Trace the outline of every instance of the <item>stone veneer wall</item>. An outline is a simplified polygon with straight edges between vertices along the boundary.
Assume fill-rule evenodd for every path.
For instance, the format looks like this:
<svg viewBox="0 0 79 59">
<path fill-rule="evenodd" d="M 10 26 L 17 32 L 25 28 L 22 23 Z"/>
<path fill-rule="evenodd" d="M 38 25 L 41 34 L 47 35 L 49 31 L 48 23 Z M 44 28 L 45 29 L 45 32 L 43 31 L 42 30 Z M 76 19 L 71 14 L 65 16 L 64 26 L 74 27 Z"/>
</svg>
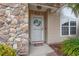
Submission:
<svg viewBox="0 0 79 59">
<path fill-rule="evenodd" d="M 8 44 L 14 48 L 15 50 L 16 48 L 17 55 L 27 55 L 29 51 L 29 43 L 28 36 L 29 38 L 28 33 L 28 4 L 19 4 L 21 3 L 17 4 L 19 3 L 15 4 L 11 4 L 7 3 L 9 4 L 0 4 L 0 42 L 4 42 Z"/>
</svg>

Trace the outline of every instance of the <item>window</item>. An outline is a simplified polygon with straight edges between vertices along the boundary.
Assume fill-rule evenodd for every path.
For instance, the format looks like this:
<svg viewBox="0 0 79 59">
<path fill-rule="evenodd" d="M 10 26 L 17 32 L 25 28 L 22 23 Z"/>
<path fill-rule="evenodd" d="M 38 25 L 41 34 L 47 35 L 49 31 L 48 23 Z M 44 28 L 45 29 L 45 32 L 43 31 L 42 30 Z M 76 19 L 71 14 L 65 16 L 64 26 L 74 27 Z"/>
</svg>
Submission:
<svg viewBox="0 0 79 59">
<path fill-rule="evenodd" d="M 61 21 L 61 34 L 64 35 L 76 35 L 76 19 L 71 18 L 64 16 L 62 16 Z"/>
<path fill-rule="evenodd" d="M 62 35 L 76 35 L 76 20 L 77 18 L 74 13 L 73 13 L 71 8 L 65 7 L 61 9 L 60 18 L 60 28 L 61 32 L 60 30 L 61 34 Z"/>
</svg>

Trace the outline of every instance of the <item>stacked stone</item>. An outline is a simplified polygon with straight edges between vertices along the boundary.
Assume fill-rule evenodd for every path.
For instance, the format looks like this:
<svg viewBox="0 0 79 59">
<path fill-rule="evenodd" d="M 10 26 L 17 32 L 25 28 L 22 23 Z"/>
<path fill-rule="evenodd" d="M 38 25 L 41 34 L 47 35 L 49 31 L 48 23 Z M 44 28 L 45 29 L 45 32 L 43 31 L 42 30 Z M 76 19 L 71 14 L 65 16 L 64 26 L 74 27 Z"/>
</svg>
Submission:
<svg viewBox="0 0 79 59">
<path fill-rule="evenodd" d="M 15 49 L 16 49 L 18 55 L 27 55 L 28 53 L 29 47 L 28 32 L 28 5 L 26 4 L 0 4 L 0 37 L 4 39 L 1 39 L 5 41 L 2 41 L 8 44 L 14 48 Z"/>
</svg>

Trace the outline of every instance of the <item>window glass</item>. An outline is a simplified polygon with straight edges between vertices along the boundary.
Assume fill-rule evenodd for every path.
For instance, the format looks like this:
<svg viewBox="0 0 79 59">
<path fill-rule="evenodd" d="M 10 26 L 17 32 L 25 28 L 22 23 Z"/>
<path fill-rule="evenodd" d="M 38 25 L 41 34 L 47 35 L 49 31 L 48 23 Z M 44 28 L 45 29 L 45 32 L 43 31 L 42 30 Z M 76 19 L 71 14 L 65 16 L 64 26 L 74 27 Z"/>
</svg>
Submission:
<svg viewBox="0 0 79 59">
<path fill-rule="evenodd" d="M 76 26 L 76 21 L 70 21 L 70 26 Z"/>
<path fill-rule="evenodd" d="M 72 35 L 76 34 L 76 27 L 70 27 L 70 34 Z"/>
<path fill-rule="evenodd" d="M 69 20 L 67 19 L 63 16 L 62 19 L 62 26 L 69 26 Z"/>
<path fill-rule="evenodd" d="M 62 27 L 62 35 L 68 35 L 69 33 L 69 27 Z"/>
<path fill-rule="evenodd" d="M 61 25 L 63 26 L 69 26 L 69 22 L 66 22 Z"/>
</svg>

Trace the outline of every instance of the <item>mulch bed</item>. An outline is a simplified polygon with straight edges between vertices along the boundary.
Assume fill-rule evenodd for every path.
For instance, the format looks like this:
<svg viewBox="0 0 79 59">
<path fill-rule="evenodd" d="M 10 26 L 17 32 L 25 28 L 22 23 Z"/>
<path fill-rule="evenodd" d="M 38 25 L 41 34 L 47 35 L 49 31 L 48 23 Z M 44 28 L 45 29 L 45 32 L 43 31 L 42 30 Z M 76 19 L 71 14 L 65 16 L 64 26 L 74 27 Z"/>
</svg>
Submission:
<svg viewBox="0 0 79 59">
<path fill-rule="evenodd" d="M 60 51 L 60 50 L 62 46 L 62 44 L 51 44 L 49 45 L 53 50 L 54 48 L 55 53 L 59 56 L 64 56 L 63 52 Z"/>
</svg>

